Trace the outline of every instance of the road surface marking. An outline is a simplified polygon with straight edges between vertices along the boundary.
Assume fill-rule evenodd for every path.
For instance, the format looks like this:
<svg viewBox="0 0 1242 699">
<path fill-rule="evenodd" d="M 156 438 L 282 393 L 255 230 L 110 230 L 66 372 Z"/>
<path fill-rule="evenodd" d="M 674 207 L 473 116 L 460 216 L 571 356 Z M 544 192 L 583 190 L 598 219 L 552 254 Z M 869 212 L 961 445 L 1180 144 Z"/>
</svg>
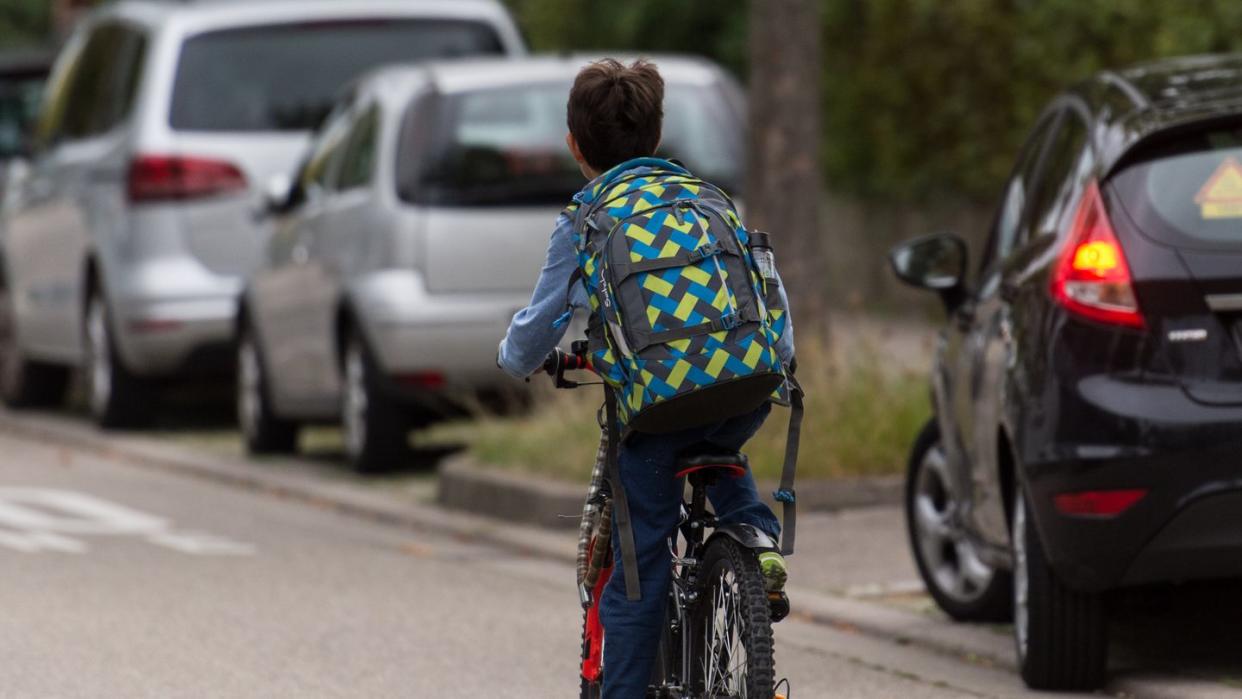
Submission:
<svg viewBox="0 0 1242 699">
<path fill-rule="evenodd" d="M 252 555 L 255 551 L 254 546 L 215 535 L 196 531 L 176 531 L 168 519 L 143 512 L 82 493 L 63 490 L 20 487 L 1 487 L 0 492 L 0 547 L 24 553 L 56 552 L 77 554 L 88 551 L 87 543 L 67 535 L 90 536 L 131 536 L 168 549 L 191 555 Z"/>
</svg>

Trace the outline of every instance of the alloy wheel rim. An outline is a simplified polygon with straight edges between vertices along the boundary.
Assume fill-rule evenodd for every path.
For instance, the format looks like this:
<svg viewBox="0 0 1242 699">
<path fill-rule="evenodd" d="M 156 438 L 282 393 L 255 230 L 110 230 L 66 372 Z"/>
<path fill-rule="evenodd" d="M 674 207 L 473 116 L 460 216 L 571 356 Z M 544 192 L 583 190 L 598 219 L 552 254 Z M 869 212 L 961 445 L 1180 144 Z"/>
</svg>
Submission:
<svg viewBox="0 0 1242 699">
<path fill-rule="evenodd" d="M 1012 530 L 1014 559 L 1014 631 L 1019 659 L 1026 658 L 1029 635 L 1029 566 L 1025 535 L 1026 521 L 1024 500 L 1020 495 L 1016 498 Z"/>
<path fill-rule="evenodd" d="M 704 632 L 703 676 L 707 695 L 747 698 L 748 659 L 744 641 L 744 623 L 739 604 L 740 590 L 735 572 L 727 568 L 718 579 L 712 591 L 711 615 Z"/>
<path fill-rule="evenodd" d="M 90 401 L 94 414 L 98 416 L 104 413 L 110 398 L 112 383 L 110 351 L 108 344 L 106 324 L 106 313 L 102 302 L 97 297 L 90 302 L 87 321 L 87 343 Z"/>
<path fill-rule="evenodd" d="M 240 341 L 238 352 L 238 380 L 237 407 L 240 426 L 248 439 L 252 439 L 257 435 L 260 406 L 260 370 L 256 349 L 248 335 Z"/>
<path fill-rule="evenodd" d="M 348 455 L 352 458 L 356 458 L 364 451 L 366 444 L 365 424 L 367 415 L 368 402 L 365 379 L 365 364 L 359 347 L 353 342 L 347 351 L 344 369 L 343 406 L 344 440 Z"/>
<path fill-rule="evenodd" d="M 959 503 L 953 492 L 948 475 L 948 463 L 940 444 L 931 447 L 924 456 L 919 468 L 913 500 L 913 516 L 920 556 L 933 582 L 941 593 L 956 602 L 966 604 L 976 601 L 985 593 L 993 577 L 994 570 L 981 560 L 974 545 L 957 522 Z"/>
</svg>

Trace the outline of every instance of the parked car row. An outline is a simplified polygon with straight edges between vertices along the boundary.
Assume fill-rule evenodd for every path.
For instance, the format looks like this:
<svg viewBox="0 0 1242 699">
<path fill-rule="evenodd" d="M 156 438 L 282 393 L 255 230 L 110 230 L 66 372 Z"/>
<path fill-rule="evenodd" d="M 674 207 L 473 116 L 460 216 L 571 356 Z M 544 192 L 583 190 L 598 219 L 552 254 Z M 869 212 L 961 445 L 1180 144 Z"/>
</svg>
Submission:
<svg viewBox="0 0 1242 699">
<path fill-rule="evenodd" d="M 1057 97 L 1040 117 L 1014 167 L 976 272 L 968 275 L 965 243 L 951 235 L 930 236 L 901 246 L 891 256 L 898 277 L 939 294 L 950 317 L 938 343 L 932 375 L 935 416 L 918 437 L 909 462 L 906 505 L 912 551 L 928 589 L 946 614 L 963 621 L 1013 620 L 1019 670 L 1029 686 L 1048 689 L 1095 689 L 1106 680 L 1109 593 L 1119 588 L 1242 576 L 1242 488 L 1237 454 L 1242 453 L 1242 56 L 1176 59 L 1099 75 Z"/>
<path fill-rule="evenodd" d="M 0 395 L 10 406 L 49 406 L 63 401 L 71 369 L 81 369 L 92 414 L 102 427 L 141 426 L 153 413 L 155 390 L 170 380 L 235 373 L 239 422 L 252 452 L 292 451 L 303 423 L 342 422 L 348 459 L 359 470 L 389 464 L 406 450 L 409 430 L 514 390 L 495 367 L 496 346 L 512 314 L 528 302 L 556 216 L 583 181 L 564 145 L 566 93 L 585 55 L 522 59 L 525 49 L 509 15 L 496 0 L 213 3 L 124 0 L 92 13 L 67 42 L 54 66 L 34 135 L 33 154 L 0 219 Z M 694 58 L 656 57 L 668 84 L 664 150 L 716 181 L 736 187 L 742 173 L 744 105 L 738 86 L 718 67 Z"/>
<path fill-rule="evenodd" d="M 520 54 L 525 50 L 509 17 L 494 1 L 404 3 L 370 0 L 347 3 L 306 3 L 277 0 L 262 3 L 170 3 L 130 1 L 113 4 L 89 16 L 63 48 L 51 76 L 38 124 L 28 176 L 18 184 L 5 216 L 3 305 L 12 320 L 0 342 L 0 393 L 13 405 L 53 404 L 62 399 L 69 367 L 85 368 L 92 412 L 103 426 L 139 424 L 152 405 L 146 394 L 151 380 L 229 367 L 238 296 L 244 279 L 260 265 L 268 228 L 256 215 L 255 184 L 297 165 L 312 129 L 328 110 L 341 87 L 362 71 L 383 63 L 470 54 Z"/>
</svg>

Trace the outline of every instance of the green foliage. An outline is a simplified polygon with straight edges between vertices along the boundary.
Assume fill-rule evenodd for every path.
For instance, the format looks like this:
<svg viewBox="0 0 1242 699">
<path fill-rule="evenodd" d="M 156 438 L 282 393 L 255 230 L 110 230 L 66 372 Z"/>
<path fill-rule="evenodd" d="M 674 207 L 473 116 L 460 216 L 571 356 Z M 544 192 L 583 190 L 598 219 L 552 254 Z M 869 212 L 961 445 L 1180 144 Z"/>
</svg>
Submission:
<svg viewBox="0 0 1242 699">
<path fill-rule="evenodd" d="M 50 0 L 3 0 L 0 4 L 0 50 L 7 48 L 45 41 L 50 29 Z"/>
<path fill-rule="evenodd" d="M 913 372 L 882 364 L 874 348 L 862 348 L 845 356 L 835 356 L 822 345 L 806 339 L 799 347 L 800 380 L 808 392 L 799 463 L 799 478 L 818 478 L 901 473 L 911 441 L 931 413 L 925 371 Z M 484 418 L 476 421 L 438 426 L 420 437 L 422 445 L 466 443 L 480 463 L 582 483 L 588 478 L 599 440 L 596 412 L 602 397 L 597 390 L 558 391 L 531 416 L 509 419 Z M 757 478 L 773 480 L 779 478 L 787 431 L 787 411 L 778 408 L 745 449 Z"/>
<path fill-rule="evenodd" d="M 947 197 L 989 200 L 994 197 L 1024 136 L 1047 101 L 1061 89 L 1099 70 L 1166 56 L 1242 49 L 1242 3 L 1232 0 L 866 0 L 823 0 L 823 163 L 829 188 L 887 202 L 901 203 Z M 587 0 L 508 0 L 537 50 L 600 49 L 662 50 L 704 54 L 743 74 L 747 58 L 746 29 L 747 3 L 742 0 L 708 1 L 627 0 L 623 3 L 594 3 Z"/>
<path fill-rule="evenodd" d="M 1242 4 L 1229 0 L 1170 3 L 1157 0 L 1096 1 L 1070 0 L 1007 1 L 869 0 L 865 2 L 825 2 L 825 142 L 823 157 L 829 182 L 837 188 L 876 197 L 917 198 L 947 194 L 992 197 L 1012 163 L 1014 153 L 1045 103 L 1058 91 L 1104 68 L 1116 68 L 1162 56 L 1234 50 L 1242 46 L 1242 38 L 1236 30 L 1242 17 Z"/>
<path fill-rule="evenodd" d="M 526 34 L 532 48 L 537 51 L 597 51 L 612 50 L 690 53 L 710 56 L 740 74 L 745 69 L 747 0 L 629 0 L 607 3 L 590 0 L 506 0 Z"/>
</svg>

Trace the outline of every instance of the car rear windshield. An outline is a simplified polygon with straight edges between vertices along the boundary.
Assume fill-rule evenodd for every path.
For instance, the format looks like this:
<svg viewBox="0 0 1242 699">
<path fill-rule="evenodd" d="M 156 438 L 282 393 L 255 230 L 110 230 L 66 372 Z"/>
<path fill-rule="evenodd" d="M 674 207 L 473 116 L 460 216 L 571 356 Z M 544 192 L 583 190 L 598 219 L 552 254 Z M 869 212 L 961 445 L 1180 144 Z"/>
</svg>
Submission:
<svg viewBox="0 0 1242 699">
<path fill-rule="evenodd" d="M 1242 124 L 1221 128 L 1212 128 L 1159 143 L 1142 151 L 1136 160 L 1114 177 L 1115 188 L 1121 193 L 1124 207 L 1144 234 L 1163 243 L 1192 248 L 1227 248 L 1242 247 Z"/>
<path fill-rule="evenodd" d="M 583 175 L 565 147 L 568 82 L 549 83 L 476 90 L 418 102 L 410 109 L 403 128 L 397 172 L 398 189 L 404 199 L 417 203 L 454 206 L 563 204 L 584 184 Z M 741 121 L 718 88 L 671 84 L 666 85 L 664 134 L 659 156 L 679 159 L 697 175 L 735 193 L 742 169 L 743 147 Z"/>
<path fill-rule="evenodd" d="M 192 37 L 184 43 L 177 69 L 169 123 L 175 130 L 223 132 L 291 131 L 313 129 L 330 108 L 344 84 L 374 66 L 431 58 L 503 53 L 501 43 L 492 28 L 480 22 L 452 20 L 402 20 L 378 19 L 271 25 L 216 31 Z"/>
</svg>

